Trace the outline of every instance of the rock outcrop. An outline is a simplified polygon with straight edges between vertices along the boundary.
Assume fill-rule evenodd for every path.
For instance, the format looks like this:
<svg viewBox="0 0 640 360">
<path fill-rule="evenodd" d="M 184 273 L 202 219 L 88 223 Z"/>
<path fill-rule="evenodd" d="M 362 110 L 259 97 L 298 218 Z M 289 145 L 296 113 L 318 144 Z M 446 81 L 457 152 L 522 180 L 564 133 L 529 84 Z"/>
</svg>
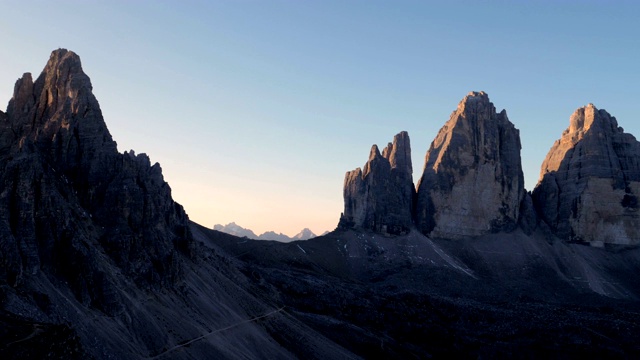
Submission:
<svg viewBox="0 0 640 360">
<path fill-rule="evenodd" d="M 371 149 L 369 158 L 362 171 L 360 168 L 346 173 L 344 183 L 344 211 L 340 220 L 339 227 L 369 230 L 382 233 L 395 234 L 407 233 L 412 227 L 412 213 L 415 190 L 412 178 L 412 170 L 410 140 L 407 132 L 401 132 L 394 137 L 381 154 L 376 144 Z"/>
<path fill-rule="evenodd" d="M 575 111 L 570 120 L 569 128 L 564 131 L 561 138 L 554 143 L 542 165 L 539 182 L 533 192 L 534 204 L 540 216 L 560 238 L 570 241 L 586 242 L 599 247 L 607 243 L 616 244 L 635 245 L 640 243 L 640 219 L 638 197 L 640 193 L 640 144 L 631 134 L 625 133 L 614 118 L 604 110 L 598 110 L 592 103 Z"/>
<path fill-rule="evenodd" d="M 521 146 L 519 132 L 509 120 L 505 110 L 498 113 L 485 92 L 471 92 L 461 101 L 447 123 L 441 128 L 426 155 L 423 175 L 418 183 L 416 211 L 416 224 L 419 230 L 430 237 L 452 239 L 482 235 L 487 233 L 514 229 L 519 220 L 520 206 L 525 194 L 520 155 Z"/>
</svg>

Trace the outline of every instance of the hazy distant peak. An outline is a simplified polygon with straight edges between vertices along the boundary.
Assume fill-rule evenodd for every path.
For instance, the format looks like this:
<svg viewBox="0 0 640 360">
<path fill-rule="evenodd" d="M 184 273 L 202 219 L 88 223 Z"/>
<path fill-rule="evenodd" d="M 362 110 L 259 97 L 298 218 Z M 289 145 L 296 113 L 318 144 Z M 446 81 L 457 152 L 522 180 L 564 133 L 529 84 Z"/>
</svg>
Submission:
<svg viewBox="0 0 640 360">
<path fill-rule="evenodd" d="M 259 235 L 256 234 L 253 230 L 244 228 L 234 222 L 231 222 L 226 225 L 217 224 L 213 226 L 213 230 L 215 230 L 232 235 L 257 240 L 273 240 L 283 242 L 287 242 L 297 240 L 307 240 L 318 236 L 312 232 L 309 228 L 305 228 L 292 237 L 286 235 L 282 233 L 277 233 L 274 231 L 266 231 Z M 322 235 L 329 233 L 327 230 Z"/>
<path fill-rule="evenodd" d="M 309 228 L 305 228 L 293 237 L 294 240 L 306 240 L 311 238 L 316 237 L 316 233 L 315 235 Z"/>
<path fill-rule="evenodd" d="M 225 225 L 218 224 L 214 225 L 213 229 L 219 231 L 236 236 L 241 237 L 246 237 L 252 239 L 258 239 L 258 237 L 252 230 L 244 228 L 238 225 L 234 221 Z"/>
<path fill-rule="evenodd" d="M 226 225 L 217 224 L 213 226 L 213 230 L 219 231 L 239 237 L 246 237 L 250 239 L 261 240 L 273 240 L 283 242 L 288 242 L 298 240 L 306 240 L 318 236 L 308 228 L 305 228 L 293 237 L 290 237 L 282 233 L 277 233 L 274 231 L 267 231 L 257 236 L 251 229 L 244 228 L 234 222 L 231 222 Z M 323 235 L 327 233 L 326 231 Z"/>
</svg>

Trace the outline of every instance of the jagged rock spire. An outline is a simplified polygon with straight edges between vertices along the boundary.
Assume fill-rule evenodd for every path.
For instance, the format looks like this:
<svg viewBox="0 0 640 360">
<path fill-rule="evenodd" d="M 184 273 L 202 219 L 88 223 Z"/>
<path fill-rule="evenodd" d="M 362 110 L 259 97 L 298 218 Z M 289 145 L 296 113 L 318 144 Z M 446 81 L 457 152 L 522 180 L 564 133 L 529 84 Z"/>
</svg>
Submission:
<svg viewBox="0 0 640 360">
<path fill-rule="evenodd" d="M 389 143 L 381 154 L 376 144 L 372 146 L 368 160 L 362 170 L 358 168 L 346 173 L 343 192 L 345 207 L 338 227 L 370 230 L 383 233 L 400 234 L 408 232 L 412 226 L 412 205 L 415 192 L 412 177 L 411 153 L 408 132 L 401 132 L 394 137 L 393 143 Z"/>
<path fill-rule="evenodd" d="M 463 237 L 476 236 L 491 232 L 514 229 L 519 219 L 519 209 L 525 194 L 520 155 L 521 146 L 519 132 L 509 120 L 505 111 L 498 113 L 485 92 L 471 92 L 460 102 L 447 123 L 441 128 L 426 155 L 423 175 L 418 183 L 416 213 L 416 225 L 424 234 L 434 237 L 454 239 Z"/>
<path fill-rule="evenodd" d="M 638 198 L 640 194 L 640 143 L 630 134 L 624 132 L 614 117 L 604 110 L 597 109 L 592 103 L 576 110 L 571 116 L 569 126 L 551 148 L 541 167 L 540 179 L 533 193 L 534 203 L 540 216 L 551 228 L 557 236 L 570 241 L 582 241 L 599 246 L 605 243 L 624 244 L 640 244 L 640 222 Z"/>
<path fill-rule="evenodd" d="M 148 155 L 131 152 L 119 153 L 106 126 L 98 103 L 93 94 L 90 79 L 83 71 L 79 57 L 71 51 L 59 49 L 54 51 L 40 76 L 33 83 L 31 74 L 27 73 L 17 81 L 6 114 L 0 116 L 0 204 L 0 270 L 0 281 L 15 286 L 44 269 L 64 279 L 81 303 L 89 303 L 107 313 L 118 312 L 118 292 L 107 268 L 114 265 L 137 282 L 150 286 L 176 281 L 180 272 L 176 252 L 189 254 L 192 241 L 187 217 L 181 206 L 171 199 L 171 190 L 164 180 L 159 164 L 151 165 Z"/>
<path fill-rule="evenodd" d="M 112 142 L 111 136 L 106 128 L 99 106 L 92 92 L 92 87 L 89 77 L 83 72 L 80 59 L 77 54 L 62 48 L 52 52 L 49 60 L 42 73 L 34 83 L 30 73 L 26 73 L 16 83 L 13 96 L 9 103 L 7 113 L 11 116 L 13 129 L 21 136 L 26 137 L 30 136 L 34 141 L 46 137 L 51 137 L 62 127 L 69 129 L 70 125 L 81 122 L 87 123 L 92 126 L 91 130 L 99 130 L 100 135 L 105 137 L 104 142 Z"/>
</svg>

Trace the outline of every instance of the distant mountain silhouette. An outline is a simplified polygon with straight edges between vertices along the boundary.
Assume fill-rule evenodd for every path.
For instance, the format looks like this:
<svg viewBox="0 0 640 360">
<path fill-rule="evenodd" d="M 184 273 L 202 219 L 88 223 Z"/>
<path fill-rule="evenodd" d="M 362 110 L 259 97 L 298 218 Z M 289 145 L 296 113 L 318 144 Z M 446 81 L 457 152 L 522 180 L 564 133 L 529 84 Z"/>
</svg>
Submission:
<svg viewBox="0 0 640 360">
<path fill-rule="evenodd" d="M 309 229 L 307 227 L 294 236 L 290 237 L 282 233 L 277 233 L 273 231 L 268 231 L 261 234 L 257 235 L 251 230 L 238 225 L 234 221 L 225 225 L 218 224 L 214 225 L 213 230 L 219 231 L 239 237 L 246 237 L 250 239 L 263 240 L 273 240 L 283 242 L 288 242 L 298 240 L 307 240 L 318 236 Z M 325 232 L 323 235 L 327 234 L 329 232 Z"/>
</svg>

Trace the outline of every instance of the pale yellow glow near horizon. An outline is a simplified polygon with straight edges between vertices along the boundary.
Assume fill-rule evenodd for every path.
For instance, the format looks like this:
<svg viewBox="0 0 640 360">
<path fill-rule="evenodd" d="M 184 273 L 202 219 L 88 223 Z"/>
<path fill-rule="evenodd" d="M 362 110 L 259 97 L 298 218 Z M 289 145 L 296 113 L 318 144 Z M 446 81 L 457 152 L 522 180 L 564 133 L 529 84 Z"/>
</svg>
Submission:
<svg viewBox="0 0 640 360">
<path fill-rule="evenodd" d="M 231 222 L 252 230 L 258 235 L 268 231 L 294 236 L 306 227 L 318 235 L 326 231 L 334 230 L 338 222 L 342 204 L 331 200 L 297 196 L 294 192 L 285 195 L 280 191 L 275 191 L 263 193 L 254 189 L 247 189 L 243 193 L 233 188 L 220 185 L 207 184 L 200 179 L 190 179 L 183 176 L 173 177 L 170 183 L 173 199 L 182 205 L 191 220 L 205 227 L 212 228 L 216 224 L 226 225 Z"/>
</svg>

